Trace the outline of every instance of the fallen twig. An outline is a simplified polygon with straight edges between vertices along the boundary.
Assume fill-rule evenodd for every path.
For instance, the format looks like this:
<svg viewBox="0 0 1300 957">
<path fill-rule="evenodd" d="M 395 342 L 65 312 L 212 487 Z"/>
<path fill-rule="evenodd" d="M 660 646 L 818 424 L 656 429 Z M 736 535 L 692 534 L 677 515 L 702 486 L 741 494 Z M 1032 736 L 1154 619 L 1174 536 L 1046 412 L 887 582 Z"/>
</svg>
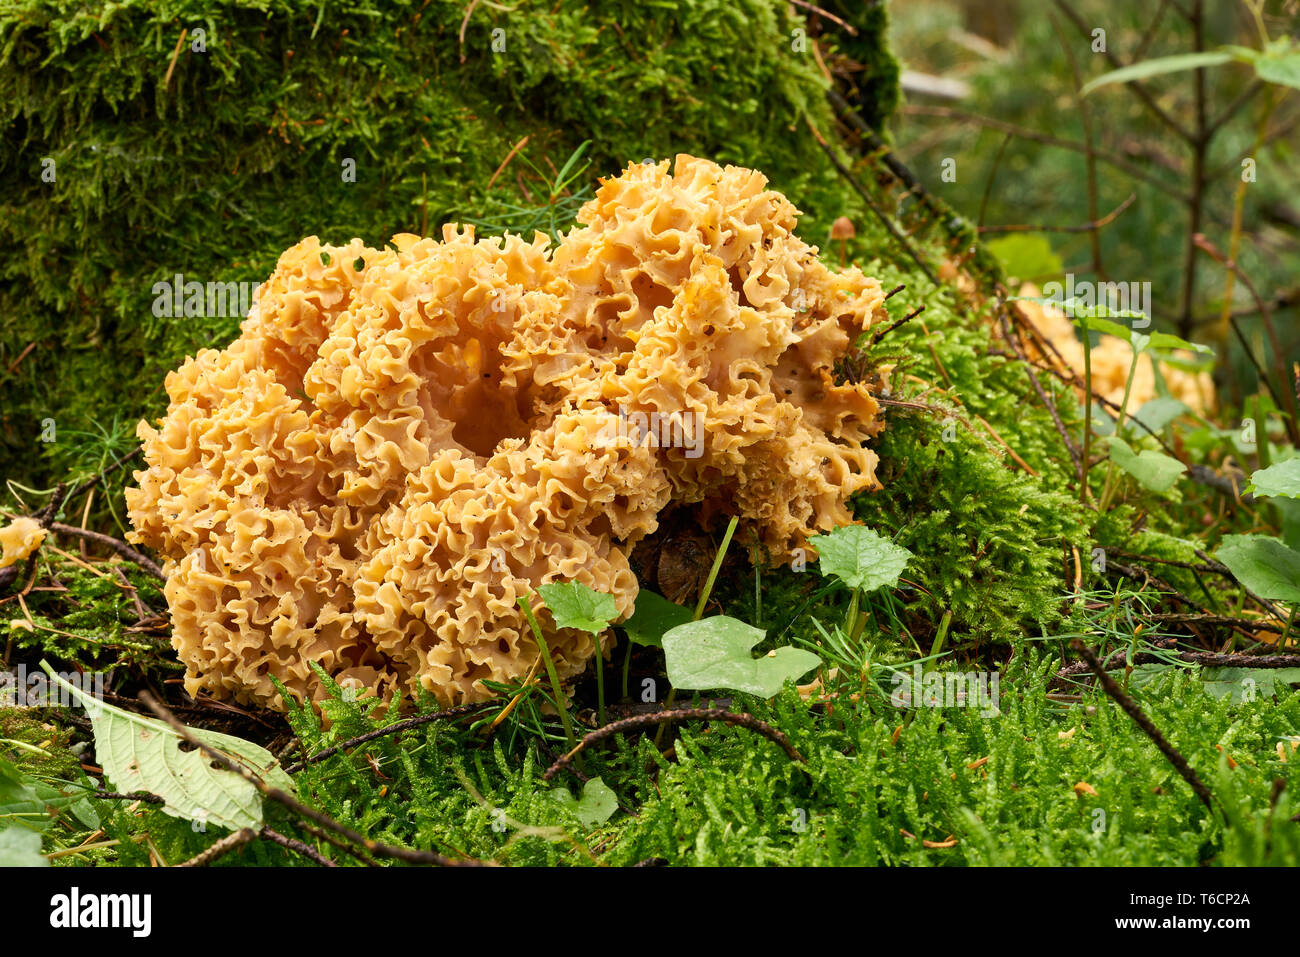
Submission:
<svg viewBox="0 0 1300 957">
<path fill-rule="evenodd" d="M 719 721 L 744 727 L 765 737 L 777 744 L 793 760 L 804 764 L 805 760 L 793 746 L 785 734 L 750 714 L 733 712 L 722 709 L 691 708 L 667 711 L 633 717 L 613 722 L 587 734 L 575 747 L 552 764 L 543 775 L 543 780 L 548 781 L 560 771 L 565 769 L 580 752 L 608 737 L 661 724 L 692 720 Z"/>
<path fill-rule="evenodd" d="M 478 702 L 442 711 L 417 716 L 345 741 L 324 750 L 284 769 L 289 774 L 297 773 L 307 766 L 323 760 L 343 750 L 386 736 L 398 733 L 437 720 L 452 719 L 476 713 L 492 705 L 492 702 Z"/>
<path fill-rule="evenodd" d="M 98 790 L 93 793 L 94 797 L 101 799 L 115 799 L 135 801 L 141 801 L 148 804 L 161 805 L 166 803 L 164 798 L 148 791 L 138 791 L 125 793 L 111 792 L 104 790 Z"/>
<path fill-rule="evenodd" d="M 1180 661 L 1210 667 L 1224 667 L 1274 669 L 1300 667 L 1300 655 L 1248 655 L 1182 651 L 1171 654 Z M 1135 652 L 1132 657 L 1132 664 L 1168 663 L 1169 653 L 1163 655 L 1151 652 Z M 1129 659 L 1127 650 L 1120 650 L 1109 656 L 1101 666 L 1108 671 L 1115 670 L 1126 665 Z M 1075 662 L 1058 670 L 1058 677 L 1068 677 L 1092 670 L 1086 663 Z"/>
<path fill-rule="evenodd" d="M 1136 703 L 1120 687 L 1108 673 L 1092 650 L 1077 637 L 1071 641 L 1071 648 L 1083 658 L 1089 669 L 1093 672 L 1108 695 L 1114 699 L 1152 741 L 1188 784 L 1207 808 L 1213 810 L 1214 802 L 1212 794 L 1181 754 L 1170 744 Z"/>
<path fill-rule="evenodd" d="M 279 833 L 268 827 L 263 827 L 261 831 L 260 836 L 309 858 L 322 866 L 329 867 L 338 867 L 337 863 L 326 858 L 313 848 L 303 842 Z"/>
<path fill-rule="evenodd" d="M 159 580 L 166 581 L 167 577 L 158 565 L 123 541 L 101 533 L 57 522 L 50 522 L 46 527 L 57 534 L 73 535 L 105 546 L 113 550 L 123 557 L 135 563 Z"/>
<path fill-rule="evenodd" d="M 257 837 L 257 832 L 250 828 L 243 828 L 219 840 L 203 851 L 191 858 L 175 866 L 180 867 L 205 867 L 236 848 L 248 843 Z"/>
</svg>

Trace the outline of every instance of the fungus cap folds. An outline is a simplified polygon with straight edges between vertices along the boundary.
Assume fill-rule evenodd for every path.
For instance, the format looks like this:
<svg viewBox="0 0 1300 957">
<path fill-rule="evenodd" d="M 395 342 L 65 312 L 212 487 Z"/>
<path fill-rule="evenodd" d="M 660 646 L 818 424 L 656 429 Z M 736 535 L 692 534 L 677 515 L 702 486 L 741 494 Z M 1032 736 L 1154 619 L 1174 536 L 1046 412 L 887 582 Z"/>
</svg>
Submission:
<svg viewBox="0 0 1300 957">
<path fill-rule="evenodd" d="M 885 315 L 880 284 L 853 267 L 833 274 L 793 232 L 798 211 L 756 172 L 680 155 L 675 163 L 637 164 L 603 184 L 554 249 L 543 234 L 475 240 L 472 228 L 443 227 L 443 241 L 398 234 L 385 249 L 326 246 L 311 236 L 284 253 L 230 347 L 201 352 L 166 378 L 170 405 L 158 427 L 139 425 L 147 465 L 127 495 L 134 540 L 163 554 L 175 646 L 186 667 L 186 689 L 284 708 L 272 677 L 306 700 L 325 694 L 311 662 L 342 684 L 393 702 L 425 688 L 446 705 L 488 697 L 480 678 L 505 682 L 525 675 L 538 649 L 516 599 L 531 600 L 562 678 L 579 673 L 597 648 L 590 634 L 557 627 L 534 593 L 540 583 L 574 580 L 614 596 L 620 615 L 631 613 L 638 588 L 626 556 L 670 501 L 741 516 L 750 535 L 784 558 L 815 532 L 851 522 L 847 498 L 875 486 L 876 457 L 863 443 L 881 429 L 877 403 L 862 384 L 836 384 L 832 368 L 864 329 Z"/>
<path fill-rule="evenodd" d="M 0 568 L 7 567 L 30 556 L 40 545 L 46 536 L 46 531 L 37 520 L 27 517 L 18 517 L 4 527 L 0 527 Z"/>
</svg>

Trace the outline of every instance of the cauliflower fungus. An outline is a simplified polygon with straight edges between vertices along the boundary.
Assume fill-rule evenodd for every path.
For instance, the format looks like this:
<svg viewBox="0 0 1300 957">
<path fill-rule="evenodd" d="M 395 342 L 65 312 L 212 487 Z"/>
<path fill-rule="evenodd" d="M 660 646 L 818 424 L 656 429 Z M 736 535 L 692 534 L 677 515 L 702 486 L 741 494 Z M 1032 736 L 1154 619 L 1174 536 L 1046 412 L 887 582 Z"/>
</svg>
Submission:
<svg viewBox="0 0 1300 957">
<path fill-rule="evenodd" d="M 602 185 L 555 248 L 543 234 L 476 240 L 471 227 L 444 226 L 442 241 L 402 233 L 383 249 L 323 245 L 312 236 L 285 252 L 229 348 L 202 351 L 165 379 L 170 404 L 157 429 L 140 422 L 146 465 L 128 495 L 133 540 L 163 554 L 175 646 L 186 667 L 186 688 L 283 709 L 273 677 L 303 699 L 324 696 L 313 662 L 341 683 L 395 702 L 425 688 L 446 705 L 489 696 L 480 679 L 508 681 L 526 673 L 538 650 L 516 599 L 532 601 L 561 676 L 574 676 L 597 650 L 591 635 L 557 627 L 534 594 L 538 584 L 572 579 L 613 595 L 622 615 L 631 613 L 638 589 L 627 555 L 669 502 L 700 503 L 706 514 L 739 514 L 753 537 L 786 558 L 811 534 L 852 521 L 845 500 L 875 485 L 876 455 L 862 444 L 881 429 L 877 403 L 862 384 L 836 384 L 832 368 L 864 329 L 884 316 L 881 286 L 854 267 L 833 274 L 793 232 L 798 211 L 757 172 L 680 155 L 675 163 L 633 165 Z"/>
<path fill-rule="evenodd" d="M 5 568 L 30 556 L 45 539 L 47 532 L 36 519 L 25 517 L 18 517 L 4 527 L 0 527 L 0 568 Z"/>
</svg>

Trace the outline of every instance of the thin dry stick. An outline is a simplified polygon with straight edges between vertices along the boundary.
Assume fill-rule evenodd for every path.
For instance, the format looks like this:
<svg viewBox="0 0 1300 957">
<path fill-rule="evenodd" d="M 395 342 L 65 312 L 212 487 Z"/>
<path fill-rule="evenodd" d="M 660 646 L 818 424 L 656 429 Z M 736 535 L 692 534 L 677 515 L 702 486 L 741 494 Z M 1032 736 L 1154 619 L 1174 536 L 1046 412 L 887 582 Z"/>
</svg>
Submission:
<svg viewBox="0 0 1300 957">
<path fill-rule="evenodd" d="M 188 28 L 183 28 L 177 42 L 170 60 L 165 76 L 163 86 L 164 90 L 168 89 L 175 67 L 185 39 L 188 33 Z"/>
<path fill-rule="evenodd" d="M 436 720 L 452 719 L 475 713 L 491 706 L 493 702 L 479 702 L 442 711 L 417 716 L 345 741 L 324 750 L 284 769 L 289 774 L 297 773 L 307 766 L 323 760 L 339 752 L 376 739 L 405 731 Z"/>
<path fill-rule="evenodd" d="M 1104 217 L 1079 225 L 1068 225 L 1064 226 L 1048 225 L 1019 224 L 979 226 L 979 233 L 1036 232 L 1057 232 L 1072 233 L 1093 232 L 1111 223 L 1131 205 L 1136 201 L 1136 194 L 1131 194 L 1122 203 Z"/>
<path fill-rule="evenodd" d="M 1185 780 L 1208 809 L 1213 810 L 1214 802 L 1212 794 L 1181 754 L 1169 743 L 1136 703 L 1119 686 L 1102 665 L 1093 651 L 1077 638 L 1071 641 L 1072 649 L 1083 658 L 1106 692 L 1129 715 Z"/>
<path fill-rule="evenodd" d="M 367 866 L 372 867 L 380 866 L 371 857 L 359 849 L 326 831 L 316 827 L 304 821 L 298 821 L 297 826 L 313 836 L 328 843 L 342 851 L 352 856 Z"/>
<path fill-rule="evenodd" d="M 1273 324 L 1269 307 L 1249 277 L 1235 260 L 1228 257 L 1201 233 L 1192 238 L 1195 246 L 1225 267 L 1229 275 L 1240 279 L 1254 300 L 1271 345 L 1274 372 L 1278 379 L 1280 392 L 1275 388 L 1253 353 L 1235 318 L 1229 312 L 1229 320 L 1245 351 L 1281 409 L 1289 413 L 1284 419 L 1288 434 L 1294 444 L 1300 444 L 1300 412 L 1294 391 L 1287 389 L 1288 379 L 1285 368 L 1285 355 Z"/>
<path fill-rule="evenodd" d="M 1003 290 L 999 289 L 998 306 L 999 318 L 1004 338 L 1010 343 L 1024 365 L 1027 376 L 1048 411 L 1061 438 L 1070 456 L 1080 483 L 1085 481 L 1084 467 L 1080 451 L 1074 443 L 1060 416 L 1054 401 L 1049 397 L 1035 374 L 1033 367 L 1011 330 L 1006 316 L 1007 312 Z"/>
<path fill-rule="evenodd" d="M 160 580 L 166 581 L 166 576 L 159 566 L 124 542 L 104 534 L 57 522 L 50 522 L 47 527 L 57 534 L 73 535 L 106 546 L 139 566 Z"/>
<path fill-rule="evenodd" d="M 92 796 L 101 799 L 115 799 L 137 801 L 158 805 L 162 805 L 166 803 L 164 798 L 147 791 L 138 791 L 125 793 L 111 792 L 104 790 L 96 790 Z"/>
<path fill-rule="evenodd" d="M 977 124 L 986 128 L 1004 132 L 1029 141 L 1085 154 L 1089 151 L 1086 144 L 1057 137 L 1001 120 L 949 107 L 920 104 L 906 104 L 902 110 L 904 115 L 927 116 Z M 1142 169 L 1121 156 L 1094 148 L 1093 153 L 1096 159 L 1124 172 L 1134 178 L 1183 203 L 1190 202 L 1190 196 Z"/>
<path fill-rule="evenodd" d="M 309 858 L 322 866 L 329 867 L 338 867 L 337 863 L 326 858 L 313 848 L 302 842 L 279 833 L 268 827 L 263 827 L 261 831 L 260 836 Z"/>
<path fill-rule="evenodd" d="M 765 737 L 777 744 L 794 761 L 804 764 L 805 760 L 793 746 L 785 734 L 748 713 L 737 713 L 721 709 L 680 709 L 633 717 L 614 722 L 587 734 L 573 749 L 558 759 L 543 775 L 543 780 L 548 781 L 556 774 L 565 769 L 581 751 L 611 736 L 663 724 L 690 720 L 719 721 L 744 727 Z"/>
<path fill-rule="evenodd" d="M 529 139 L 529 135 L 525 135 L 520 139 L 508 153 L 502 162 L 489 180 L 485 188 L 485 192 L 490 191 L 494 183 L 500 174 L 507 166 L 520 149 L 525 146 Z"/>
<path fill-rule="evenodd" d="M 1275 669 L 1300 667 L 1300 655 L 1242 655 L 1185 651 L 1174 653 L 1174 657 L 1183 662 L 1209 667 L 1230 667 L 1264 669 Z M 1120 650 L 1109 656 L 1101 666 L 1108 671 L 1115 670 L 1129 663 L 1127 650 Z M 1169 661 L 1169 654 L 1162 655 L 1151 652 L 1135 652 L 1131 658 L 1134 665 Z M 1068 665 L 1058 671 L 1058 676 L 1065 677 L 1090 671 L 1090 665 L 1081 662 Z"/>
<path fill-rule="evenodd" d="M 859 33 L 856 27 L 837 16 L 805 0 L 788 0 L 788 2 L 808 10 L 812 13 L 829 20 L 838 25 L 851 35 L 855 36 Z"/>
<path fill-rule="evenodd" d="M 810 118 L 805 115 L 805 121 L 817 141 L 837 171 L 860 197 L 875 216 L 934 286 L 939 286 L 940 282 L 931 269 L 923 260 L 920 254 L 906 236 L 898 228 L 891 218 L 883 211 L 856 177 L 839 159 L 835 154 L 834 149 L 822 136 L 813 124 Z"/>
<path fill-rule="evenodd" d="M 921 305 L 883 329 L 873 334 L 868 347 L 873 347 L 890 333 L 917 316 L 925 310 L 925 306 Z"/>
<path fill-rule="evenodd" d="M 457 861 L 435 852 L 415 850 L 387 845 L 369 838 L 343 825 L 332 818 L 303 804 L 290 794 L 266 784 L 262 778 L 196 738 L 187 727 L 180 722 L 147 691 L 142 691 L 138 699 L 161 720 L 168 724 L 175 732 L 221 767 L 236 774 L 251 784 L 264 796 L 375 854 L 390 857 L 411 863 L 441 866 L 482 866 L 484 862 L 473 860 Z"/>
<path fill-rule="evenodd" d="M 472 0 L 467 6 L 465 14 L 460 27 L 458 36 L 460 51 L 460 63 L 463 64 L 467 61 L 464 49 L 465 36 L 468 23 L 473 12 L 478 4 L 479 0 Z"/>
<path fill-rule="evenodd" d="M 257 838 L 257 832 L 249 828 L 243 828 L 217 841 L 212 845 L 197 855 L 175 866 L 180 867 L 205 867 L 236 848 L 248 843 Z"/>
<path fill-rule="evenodd" d="M 1181 138 L 1189 144 L 1193 143 L 1194 134 L 1177 121 L 1158 105 L 1141 81 L 1133 80 L 1126 85 L 1150 111 Z M 1071 20 L 1082 35 L 1091 39 L 1092 27 L 1064 0 L 1055 0 L 1056 6 Z M 1108 47 L 1101 51 L 1114 70 L 1132 64 L 1124 64 Z"/>
</svg>

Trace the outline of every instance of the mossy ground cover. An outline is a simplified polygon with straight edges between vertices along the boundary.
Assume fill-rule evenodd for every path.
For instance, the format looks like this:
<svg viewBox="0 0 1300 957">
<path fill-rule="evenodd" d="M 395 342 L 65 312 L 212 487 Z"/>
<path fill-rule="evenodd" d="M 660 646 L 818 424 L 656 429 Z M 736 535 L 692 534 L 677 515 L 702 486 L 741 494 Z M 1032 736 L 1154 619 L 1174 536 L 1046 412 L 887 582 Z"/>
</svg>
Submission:
<svg viewBox="0 0 1300 957">
<path fill-rule="evenodd" d="M 0 297 L 0 368 L 37 343 L 2 382 L 10 512 L 35 513 L 61 480 L 97 477 L 93 497 L 75 485 L 58 518 L 121 534 L 121 491 L 136 416 L 158 414 L 161 375 L 194 348 L 228 342 L 237 317 L 153 317 L 152 283 L 177 271 L 212 280 L 265 278 L 278 252 L 307 233 L 382 242 L 390 233 L 475 218 L 487 231 L 569 215 L 593 179 L 638 158 L 686 151 L 759 168 L 807 214 L 799 229 L 832 262 L 853 261 L 884 284 L 895 329 L 863 347 L 850 374 L 878 378 L 889 422 L 877 443 L 883 488 L 854 500 L 857 519 L 912 554 L 897 585 L 854 599 L 816 566 L 793 571 L 733 543 L 706 607 L 764 629 L 760 653 L 790 645 L 816 651 L 818 688 L 765 700 L 719 688 L 725 704 L 785 733 L 801 762 L 749 728 L 704 721 L 616 737 L 549 781 L 542 774 L 567 748 L 563 727 L 535 690 L 491 731 L 510 694 L 481 714 L 375 737 L 294 772 L 300 799 L 379 842 L 510 864 L 1199 864 L 1300 863 L 1296 830 L 1298 695 L 1285 679 L 1224 692 L 1222 676 L 1175 658 L 1169 640 L 1196 651 L 1248 646 L 1239 628 L 1171 622 L 1171 587 L 1227 617 L 1261 614 L 1236 583 L 1199 556 L 1228 531 L 1277 527 L 1279 515 L 1188 479 L 1162 497 L 1125 478 L 1106 515 L 1081 501 L 1076 469 L 1034 375 L 1069 435 L 1082 435 L 1083 412 L 1073 388 L 1019 360 L 1002 334 L 1001 271 L 959 215 L 908 196 L 825 102 L 817 60 L 792 31 L 811 31 L 843 90 L 842 54 L 864 86 L 855 102 L 876 126 L 895 102 L 880 6 L 867 6 L 858 39 L 825 36 L 782 4 L 697 1 L 672 8 L 631 4 L 590 16 L 568 3 L 507 17 L 489 4 L 469 18 L 460 62 L 463 5 L 318 8 L 304 21 L 293 6 L 127 5 L 93 16 L 82 6 L 23 5 L 0 21 L 0 79 L 12 92 L 6 123 L 21 145 L 1 191 L 12 248 Z M 339 695 L 327 703 L 328 731 L 310 710 L 284 717 L 187 701 L 175 686 L 160 584 L 131 562 L 76 554 L 76 539 L 59 536 L 0 593 L 0 635 L 7 665 L 105 671 L 121 704 L 147 689 L 189 723 L 254 739 L 293 763 L 402 719 Z M 172 817 L 139 798 L 86 798 L 89 789 L 114 787 L 98 773 L 89 724 L 76 710 L 0 708 L 0 755 L 38 797 L 5 791 L 0 817 L 39 831 L 54 864 L 171 865 L 204 851 L 223 831 Z M 1207 808 L 1146 735 L 1095 684 L 1063 671 L 1072 641 L 1147 658 L 1116 678 L 1215 794 Z M 666 690 L 663 655 L 618 633 L 604 676 L 613 717 L 649 713 Z M 919 659 L 928 671 L 999 676 L 997 713 L 966 706 L 898 707 L 889 692 Z M 268 801 L 266 823 L 342 863 L 358 863 Z M 255 840 L 215 865 L 312 863 L 297 851 Z M 598 724 L 592 672 L 576 684 L 571 708 L 580 732 Z M 44 60 L 78 75 L 75 96 L 59 100 L 54 80 L 22 68 Z M 547 190 L 583 140 L 591 166 L 556 196 Z M 953 260 L 976 279 L 974 295 L 928 277 Z M 208 52 L 172 55 L 180 30 L 205 25 Z M 595 778 L 613 793 L 613 806 L 575 801 Z M 856 225 L 852 240 L 829 242 L 830 223 L 845 215 Z M 903 241 L 870 212 L 862 193 L 909 233 Z M 36 175 L 45 154 L 63 171 L 52 185 Z M 530 137 L 505 176 L 492 176 L 522 137 Z M 37 445 L 43 418 L 56 420 L 57 441 Z M 664 37 L 655 49 L 631 45 L 623 34 Z M 1225 433 L 1205 456 L 1218 463 L 1232 441 Z M 735 42 L 761 52 L 746 60 L 727 55 Z M 817 137 L 828 137 L 847 177 L 828 158 Z M 357 182 L 340 178 L 344 159 L 356 159 Z M 506 30 L 506 51 L 492 51 L 496 27 Z M 620 671 L 630 649 L 627 699 Z"/>
</svg>

